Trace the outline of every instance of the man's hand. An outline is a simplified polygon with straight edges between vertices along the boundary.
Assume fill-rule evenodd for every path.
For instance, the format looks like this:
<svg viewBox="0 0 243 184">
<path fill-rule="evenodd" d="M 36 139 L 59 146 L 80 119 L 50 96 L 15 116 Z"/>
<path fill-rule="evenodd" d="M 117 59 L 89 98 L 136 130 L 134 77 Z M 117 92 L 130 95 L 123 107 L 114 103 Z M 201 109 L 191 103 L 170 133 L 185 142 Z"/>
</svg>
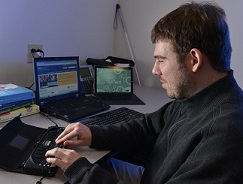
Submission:
<svg viewBox="0 0 243 184">
<path fill-rule="evenodd" d="M 57 137 L 56 142 L 58 144 L 62 144 L 65 146 L 89 146 L 91 145 L 92 137 L 90 129 L 86 126 L 81 123 L 77 122 L 79 123 L 73 123 L 68 125 L 62 133 Z M 77 139 L 72 139 L 75 138 Z"/>
<path fill-rule="evenodd" d="M 46 160 L 49 163 L 54 164 L 61 168 L 64 171 L 78 159 L 82 156 L 74 150 L 59 148 L 57 147 L 53 149 L 46 152 L 45 156 L 47 157 Z"/>
</svg>

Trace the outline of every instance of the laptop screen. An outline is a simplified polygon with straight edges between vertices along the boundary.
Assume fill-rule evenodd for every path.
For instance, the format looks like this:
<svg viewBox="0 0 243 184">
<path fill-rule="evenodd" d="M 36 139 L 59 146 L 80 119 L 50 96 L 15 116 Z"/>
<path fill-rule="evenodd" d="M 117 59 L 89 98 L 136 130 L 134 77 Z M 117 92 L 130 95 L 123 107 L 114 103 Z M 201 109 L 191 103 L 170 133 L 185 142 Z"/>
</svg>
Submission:
<svg viewBox="0 0 243 184">
<path fill-rule="evenodd" d="M 45 57 L 41 58 L 34 58 L 34 73 L 35 77 L 36 95 L 36 103 L 39 104 L 69 97 L 74 96 L 79 94 L 79 57 Z"/>
<path fill-rule="evenodd" d="M 128 93 L 132 93 L 133 91 L 133 83 L 132 78 L 133 80 L 132 72 L 132 68 L 130 67 L 125 67 L 105 66 L 95 66 L 95 92 L 98 93 L 119 93 L 123 92 Z"/>
</svg>

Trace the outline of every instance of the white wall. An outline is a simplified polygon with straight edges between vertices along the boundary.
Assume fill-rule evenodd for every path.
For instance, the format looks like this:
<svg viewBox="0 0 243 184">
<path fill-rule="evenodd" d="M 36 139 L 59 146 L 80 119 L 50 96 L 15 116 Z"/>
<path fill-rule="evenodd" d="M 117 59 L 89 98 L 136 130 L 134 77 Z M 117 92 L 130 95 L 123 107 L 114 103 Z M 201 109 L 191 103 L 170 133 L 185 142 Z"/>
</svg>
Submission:
<svg viewBox="0 0 243 184">
<path fill-rule="evenodd" d="M 79 55 L 81 61 L 85 61 L 87 57 L 100 58 L 104 58 L 112 54 L 113 48 L 113 40 L 114 36 L 113 23 L 115 10 L 116 0 L 74 0 L 70 1 L 64 0 L 43 0 L 39 1 L 27 0 L 9 0 L 5 1 L 0 1 L 0 83 L 6 82 L 10 82 L 24 86 L 28 86 L 32 84 L 33 80 L 32 64 L 27 62 L 27 46 L 29 43 L 36 44 L 43 44 L 43 48 L 45 52 L 45 56 L 62 56 Z"/>
<path fill-rule="evenodd" d="M 127 27 L 128 33 L 134 53 L 136 60 L 137 68 L 140 75 L 140 78 L 143 85 L 156 87 L 161 88 L 161 84 L 157 78 L 158 77 L 152 76 L 151 72 L 154 61 L 153 56 L 153 46 L 150 40 L 150 36 L 151 30 L 154 24 L 163 16 L 172 10 L 178 7 L 179 5 L 189 1 L 183 0 L 130 0 L 128 1 L 118 0 Z M 241 23 L 241 19 L 243 16 L 243 4 L 241 0 L 236 0 L 232 1 L 226 0 L 213 0 L 218 4 L 225 9 L 229 27 L 231 35 L 231 41 L 233 49 L 232 56 L 232 69 L 236 72 L 234 72 L 240 86 L 243 88 L 243 81 L 242 72 L 243 68 L 242 55 L 243 46 L 242 42 L 243 38 L 243 24 Z M 114 45 L 114 54 L 120 57 L 131 58 L 126 43 L 120 24 L 115 33 Z"/>
<path fill-rule="evenodd" d="M 0 83 L 6 82 L 10 82 L 25 86 L 31 85 L 33 81 L 32 72 L 32 64 L 27 63 L 27 47 L 28 43 L 39 43 L 43 45 L 46 56 L 57 56 L 78 55 L 83 62 L 87 57 L 100 58 L 104 58 L 110 55 L 115 55 L 119 57 L 131 58 L 126 43 L 120 22 L 118 18 L 118 27 L 114 36 L 113 23 L 115 10 L 116 0 L 75 0 L 71 1 L 61 0 L 56 1 L 52 0 L 44 0 L 40 1 L 26 0 L 17 1 L 12 0 L 0 1 Z M 135 56 L 136 65 L 143 85 L 161 88 L 159 80 L 150 73 L 154 62 L 153 55 L 153 46 L 150 40 L 150 33 L 153 26 L 160 18 L 187 0 L 132 0 L 126 1 L 118 0 L 127 27 L 128 33 Z M 243 88 L 243 79 L 242 74 L 243 64 L 241 57 L 243 34 L 243 25 L 241 21 L 243 5 L 240 0 L 234 0 L 234 2 L 226 0 L 214 0 L 225 9 L 231 33 L 231 40 L 233 49 L 232 58 L 232 67 L 235 71 L 235 75 L 241 87 Z M 114 51 L 113 48 L 113 38 L 114 40 Z"/>
</svg>

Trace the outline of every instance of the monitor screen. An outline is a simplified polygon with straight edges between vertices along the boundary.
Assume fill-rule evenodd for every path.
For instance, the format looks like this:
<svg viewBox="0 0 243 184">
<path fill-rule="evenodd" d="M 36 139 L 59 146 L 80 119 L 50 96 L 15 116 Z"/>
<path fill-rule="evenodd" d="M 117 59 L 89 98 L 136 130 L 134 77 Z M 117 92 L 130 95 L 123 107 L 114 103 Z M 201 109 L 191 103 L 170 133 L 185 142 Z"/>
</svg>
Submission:
<svg viewBox="0 0 243 184">
<path fill-rule="evenodd" d="M 47 58 L 35 58 L 34 65 L 36 90 L 37 96 L 39 100 L 49 98 L 56 97 L 68 94 L 77 93 L 79 93 L 79 61 L 78 57 L 49 57 Z"/>
<path fill-rule="evenodd" d="M 107 93 L 116 92 L 132 92 L 132 68 L 126 67 L 120 67 L 100 66 L 96 66 L 95 70 L 96 88 L 96 92 L 109 92 Z"/>
</svg>

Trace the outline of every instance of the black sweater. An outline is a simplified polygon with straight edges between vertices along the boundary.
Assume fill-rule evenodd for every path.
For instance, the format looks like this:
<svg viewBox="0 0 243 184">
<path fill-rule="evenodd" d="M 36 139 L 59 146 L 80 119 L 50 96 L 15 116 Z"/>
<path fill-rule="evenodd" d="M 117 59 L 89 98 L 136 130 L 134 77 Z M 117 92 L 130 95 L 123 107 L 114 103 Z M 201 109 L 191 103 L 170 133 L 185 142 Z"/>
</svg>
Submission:
<svg viewBox="0 0 243 184">
<path fill-rule="evenodd" d="M 168 103 L 155 112 L 146 115 L 142 118 L 135 121 L 125 122 L 118 125 L 106 126 L 90 126 L 92 134 L 92 143 L 91 147 L 102 149 L 110 149 L 131 154 L 138 154 L 149 155 L 147 163 L 141 182 L 143 184 L 154 184 L 158 183 L 177 184 L 191 183 L 200 184 L 200 183 L 209 184 L 213 183 L 218 184 L 228 183 L 233 184 L 238 184 L 243 183 L 243 95 L 242 91 L 237 84 L 231 72 L 228 76 L 216 82 L 190 98 L 183 100 L 175 100 Z M 125 183 L 122 181 L 118 181 L 97 165 L 92 165 L 84 158 L 80 158 L 67 169 L 64 174 L 70 183 L 105 183 Z"/>
</svg>

